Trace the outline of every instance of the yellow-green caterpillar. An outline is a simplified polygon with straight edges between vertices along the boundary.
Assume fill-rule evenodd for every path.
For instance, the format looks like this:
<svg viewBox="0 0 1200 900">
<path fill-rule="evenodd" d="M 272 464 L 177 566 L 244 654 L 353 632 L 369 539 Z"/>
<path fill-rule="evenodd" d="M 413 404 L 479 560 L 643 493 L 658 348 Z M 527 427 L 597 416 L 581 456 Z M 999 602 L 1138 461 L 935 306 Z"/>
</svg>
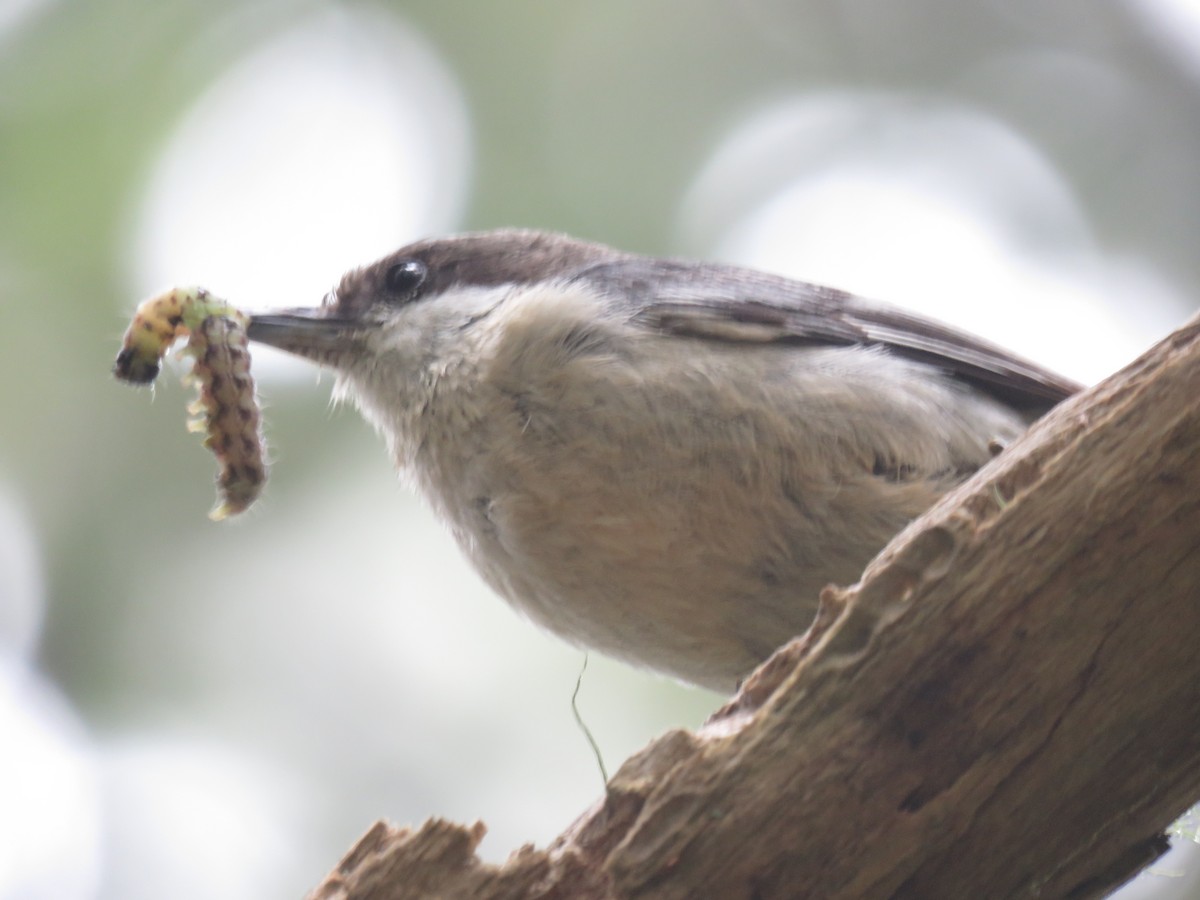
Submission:
<svg viewBox="0 0 1200 900">
<path fill-rule="evenodd" d="M 222 467 L 218 477 L 219 502 L 209 516 L 218 520 L 245 510 L 255 501 L 266 481 L 265 447 L 261 433 L 261 419 L 250 369 L 247 332 L 248 316 L 199 287 L 173 289 L 140 304 L 126 333 L 113 370 L 117 379 L 143 385 L 152 382 L 159 372 L 163 356 L 178 337 L 189 336 L 186 352 L 193 357 L 193 368 L 186 380 L 193 380 L 199 388 L 199 399 L 188 407 L 195 418 L 189 420 L 189 429 L 206 432 L 205 445 L 214 453 Z"/>
</svg>

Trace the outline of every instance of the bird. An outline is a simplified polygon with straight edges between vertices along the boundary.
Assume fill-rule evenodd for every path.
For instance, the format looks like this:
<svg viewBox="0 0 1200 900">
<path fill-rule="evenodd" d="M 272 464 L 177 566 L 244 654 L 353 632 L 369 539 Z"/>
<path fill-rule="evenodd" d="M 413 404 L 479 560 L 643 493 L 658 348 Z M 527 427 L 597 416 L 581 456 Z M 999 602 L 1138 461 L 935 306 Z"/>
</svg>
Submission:
<svg viewBox="0 0 1200 900">
<path fill-rule="evenodd" d="M 910 312 L 835 289 L 722 263 L 638 255 L 554 232 L 504 229 L 420 240 L 345 275 L 319 305 L 252 314 L 248 336 L 335 371 L 334 397 L 353 403 L 382 436 L 399 471 L 425 497 L 486 583 L 527 618 L 567 641 L 704 688 L 729 693 L 776 648 L 809 628 L 825 585 L 851 584 L 890 538 L 1081 386 L 978 337 Z"/>
</svg>

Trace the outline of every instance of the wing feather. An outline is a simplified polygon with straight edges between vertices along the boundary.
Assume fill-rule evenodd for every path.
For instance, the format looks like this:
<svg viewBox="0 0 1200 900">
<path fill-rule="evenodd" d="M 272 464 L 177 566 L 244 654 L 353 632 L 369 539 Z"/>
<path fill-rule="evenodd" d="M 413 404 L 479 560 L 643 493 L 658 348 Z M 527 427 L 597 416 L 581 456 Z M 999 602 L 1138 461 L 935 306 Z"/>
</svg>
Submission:
<svg viewBox="0 0 1200 900">
<path fill-rule="evenodd" d="M 969 333 L 886 304 L 873 301 L 842 291 L 733 266 L 632 256 L 606 260 L 584 268 L 573 276 L 615 296 L 634 299 L 633 322 L 662 333 L 702 339 L 742 342 L 884 346 L 899 355 L 940 368 L 1020 408 L 1048 408 L 1081 389 L 1080 385 Z"/>
</svg>

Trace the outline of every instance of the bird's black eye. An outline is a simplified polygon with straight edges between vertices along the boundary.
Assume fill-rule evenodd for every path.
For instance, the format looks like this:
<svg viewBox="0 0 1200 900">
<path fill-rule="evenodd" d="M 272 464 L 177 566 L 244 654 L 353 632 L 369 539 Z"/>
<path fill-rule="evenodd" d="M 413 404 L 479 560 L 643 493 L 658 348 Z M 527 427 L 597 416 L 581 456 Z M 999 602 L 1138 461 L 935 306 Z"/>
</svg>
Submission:
<svg viewBox="0 0 1200 900">
<path fill-rule="evenodd" d="M 390 297 L 394 300 L 404 302 L 412 299 L 427 277 L 427 269 L 424 263 L 416 259 L 406 259 L 390 266 L 385 273 L 384 286 Z"/>
</svg>

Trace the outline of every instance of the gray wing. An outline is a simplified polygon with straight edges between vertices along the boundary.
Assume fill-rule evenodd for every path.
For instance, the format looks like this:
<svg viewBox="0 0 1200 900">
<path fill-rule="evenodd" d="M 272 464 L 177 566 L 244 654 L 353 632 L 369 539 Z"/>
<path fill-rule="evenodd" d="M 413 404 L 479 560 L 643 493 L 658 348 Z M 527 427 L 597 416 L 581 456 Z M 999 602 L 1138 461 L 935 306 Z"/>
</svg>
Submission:
<svg viewBox="0 0 1200 900">
<path fill-rule="evenodd" d="M 1021 409 L 1045 410 L 1081 389 L 1080 385 L 977 337 L 938 322 L 838 290 L 737 267 L 643 257 L 624 257 L 587 266 L 574 276 L 609 294 L 631 298 L 635 304 L 634 322 L 664 333 L 723 341 L 882 346 L 903 357 L 933 365 Z"/>
</svg>

